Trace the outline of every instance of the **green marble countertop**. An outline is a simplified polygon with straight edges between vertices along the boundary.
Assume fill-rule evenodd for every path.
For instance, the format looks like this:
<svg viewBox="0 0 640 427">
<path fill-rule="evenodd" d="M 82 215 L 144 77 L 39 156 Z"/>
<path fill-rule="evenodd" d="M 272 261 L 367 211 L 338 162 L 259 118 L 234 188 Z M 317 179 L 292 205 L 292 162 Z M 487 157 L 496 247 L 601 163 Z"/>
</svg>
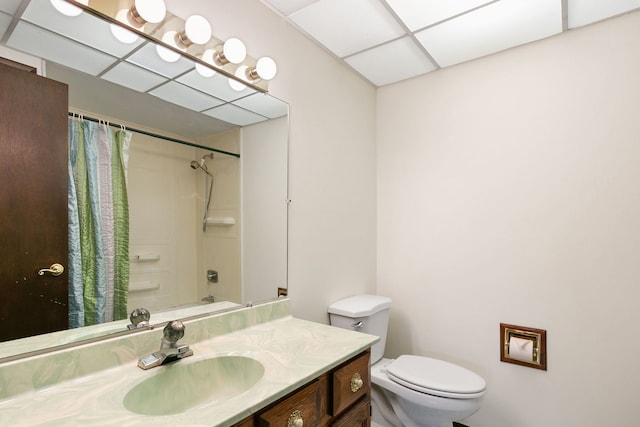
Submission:
<svg viewBox="0 0 640 427">
<path fill-rule="evenodd" d="M 258 383 L 242 394 L 222 401 L 203 403 L 187 411 L 174 415 L 152 416 L 135 414 L 125 408 L 123 401 L 128 391 L 141 382 L 171 366 L 162 366 L 145 371 L 136 366 L 138 357 L 145 355 L 149 351 L 156 351 L 160 344 L 161 330 L 150 331 L 122 339 L 98 343 L 96 349 L 89 345 L 55 354 L 0 365 L 0 425 L 23 426 L 142 426 L 229 426 L 241 420 L 364 350 L 377 341 L 377 337 L 294 318 L 288 312 L 288 300 L 269 307 L 258 307 L 215 315 L 210 318 L 186 323 L 186 333 L 181 343 L 190 343 L 195 355 L 174 363 L 193 363 L 205 358 L 232 355 L 239 355 L 256 359 L 263 364 L 266 373 Z M 109 351 L 114 357 L 105 359 L 101 365 L 89 367 L 85 359 L 101 351 Z"/>
</svg>

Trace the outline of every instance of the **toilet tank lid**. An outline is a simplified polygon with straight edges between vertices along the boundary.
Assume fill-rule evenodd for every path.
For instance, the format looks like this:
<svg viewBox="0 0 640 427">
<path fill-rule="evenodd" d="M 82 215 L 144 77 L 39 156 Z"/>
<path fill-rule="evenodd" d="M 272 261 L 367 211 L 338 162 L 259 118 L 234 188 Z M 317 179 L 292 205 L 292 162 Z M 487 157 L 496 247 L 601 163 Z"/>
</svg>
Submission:
<svg viewBox="0 0 640 427">
<path fill-rule="evenodd" d="M 331 314 L 335 314 L 350 317 L 364 317 L 372 315 L 381 311 L 387 309 L 391 306 L 391 299 L 387 297 L 375 295 L 362 294 L 345 298 L 334 303 L 329 306 L 328 311 Z"/>
</svg>

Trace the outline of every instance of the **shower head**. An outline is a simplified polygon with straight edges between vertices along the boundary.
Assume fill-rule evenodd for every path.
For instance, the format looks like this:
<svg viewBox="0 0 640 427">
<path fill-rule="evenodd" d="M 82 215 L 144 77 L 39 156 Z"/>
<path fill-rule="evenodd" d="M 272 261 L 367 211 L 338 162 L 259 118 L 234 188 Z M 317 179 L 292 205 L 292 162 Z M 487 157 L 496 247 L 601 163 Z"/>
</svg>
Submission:
<svg viewBox="0 0 640 427">
<path fill-rule="evenodd" d="M 202 169 L 207 175 L 211 176 L 210 172 L 208 170 L 205 162 L 207 158 L 213 158 L 213 153 L 208 153 L 210 154 L 205 154 L 199 161 L 193 160 L 190 163 L 190 167 L 195 170 L 200 169 Z"/>
</svg>

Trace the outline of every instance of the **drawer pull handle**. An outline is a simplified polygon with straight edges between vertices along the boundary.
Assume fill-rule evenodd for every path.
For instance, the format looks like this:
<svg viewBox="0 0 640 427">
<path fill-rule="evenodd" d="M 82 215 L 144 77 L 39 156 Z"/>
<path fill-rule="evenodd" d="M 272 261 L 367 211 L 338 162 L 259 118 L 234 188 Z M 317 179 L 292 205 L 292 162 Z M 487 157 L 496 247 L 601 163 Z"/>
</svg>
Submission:
<svg viewBox="0 0 640 427">
<path fill-rule="evenodd" d="M 350 386 L 351 391 L 354 393 L 361 389 L 363 385 L 364 384 L 360 374 L 358 373 L 354 373 L 351 379 Z"/>
<path fill-rule="evenodd" d="M 288 418 L 287 427 L 303 427 L 304 421 L 303 423 L 302 412 L 299 410 L 294 410 Z"/>
</svg>

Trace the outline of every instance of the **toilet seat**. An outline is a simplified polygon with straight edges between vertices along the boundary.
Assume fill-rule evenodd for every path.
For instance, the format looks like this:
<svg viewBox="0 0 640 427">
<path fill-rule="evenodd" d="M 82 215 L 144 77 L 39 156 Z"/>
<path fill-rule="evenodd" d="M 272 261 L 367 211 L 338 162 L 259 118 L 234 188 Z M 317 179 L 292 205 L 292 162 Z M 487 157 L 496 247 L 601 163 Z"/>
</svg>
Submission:
<svg viewBox="0 0 640 427">
<path fill-rule="evenodd" d="M 486 383 L 483 378 L 471 371 L 451 363 L 436 359 L 421 356 L 409 355 L 402 355 L 390 363 L 386 368 L 388 377 L 395 382 L 416 391 L 442 397 L 462 399 L 473 399 L 481 396 L 485 393 Z"/>
</svg>

